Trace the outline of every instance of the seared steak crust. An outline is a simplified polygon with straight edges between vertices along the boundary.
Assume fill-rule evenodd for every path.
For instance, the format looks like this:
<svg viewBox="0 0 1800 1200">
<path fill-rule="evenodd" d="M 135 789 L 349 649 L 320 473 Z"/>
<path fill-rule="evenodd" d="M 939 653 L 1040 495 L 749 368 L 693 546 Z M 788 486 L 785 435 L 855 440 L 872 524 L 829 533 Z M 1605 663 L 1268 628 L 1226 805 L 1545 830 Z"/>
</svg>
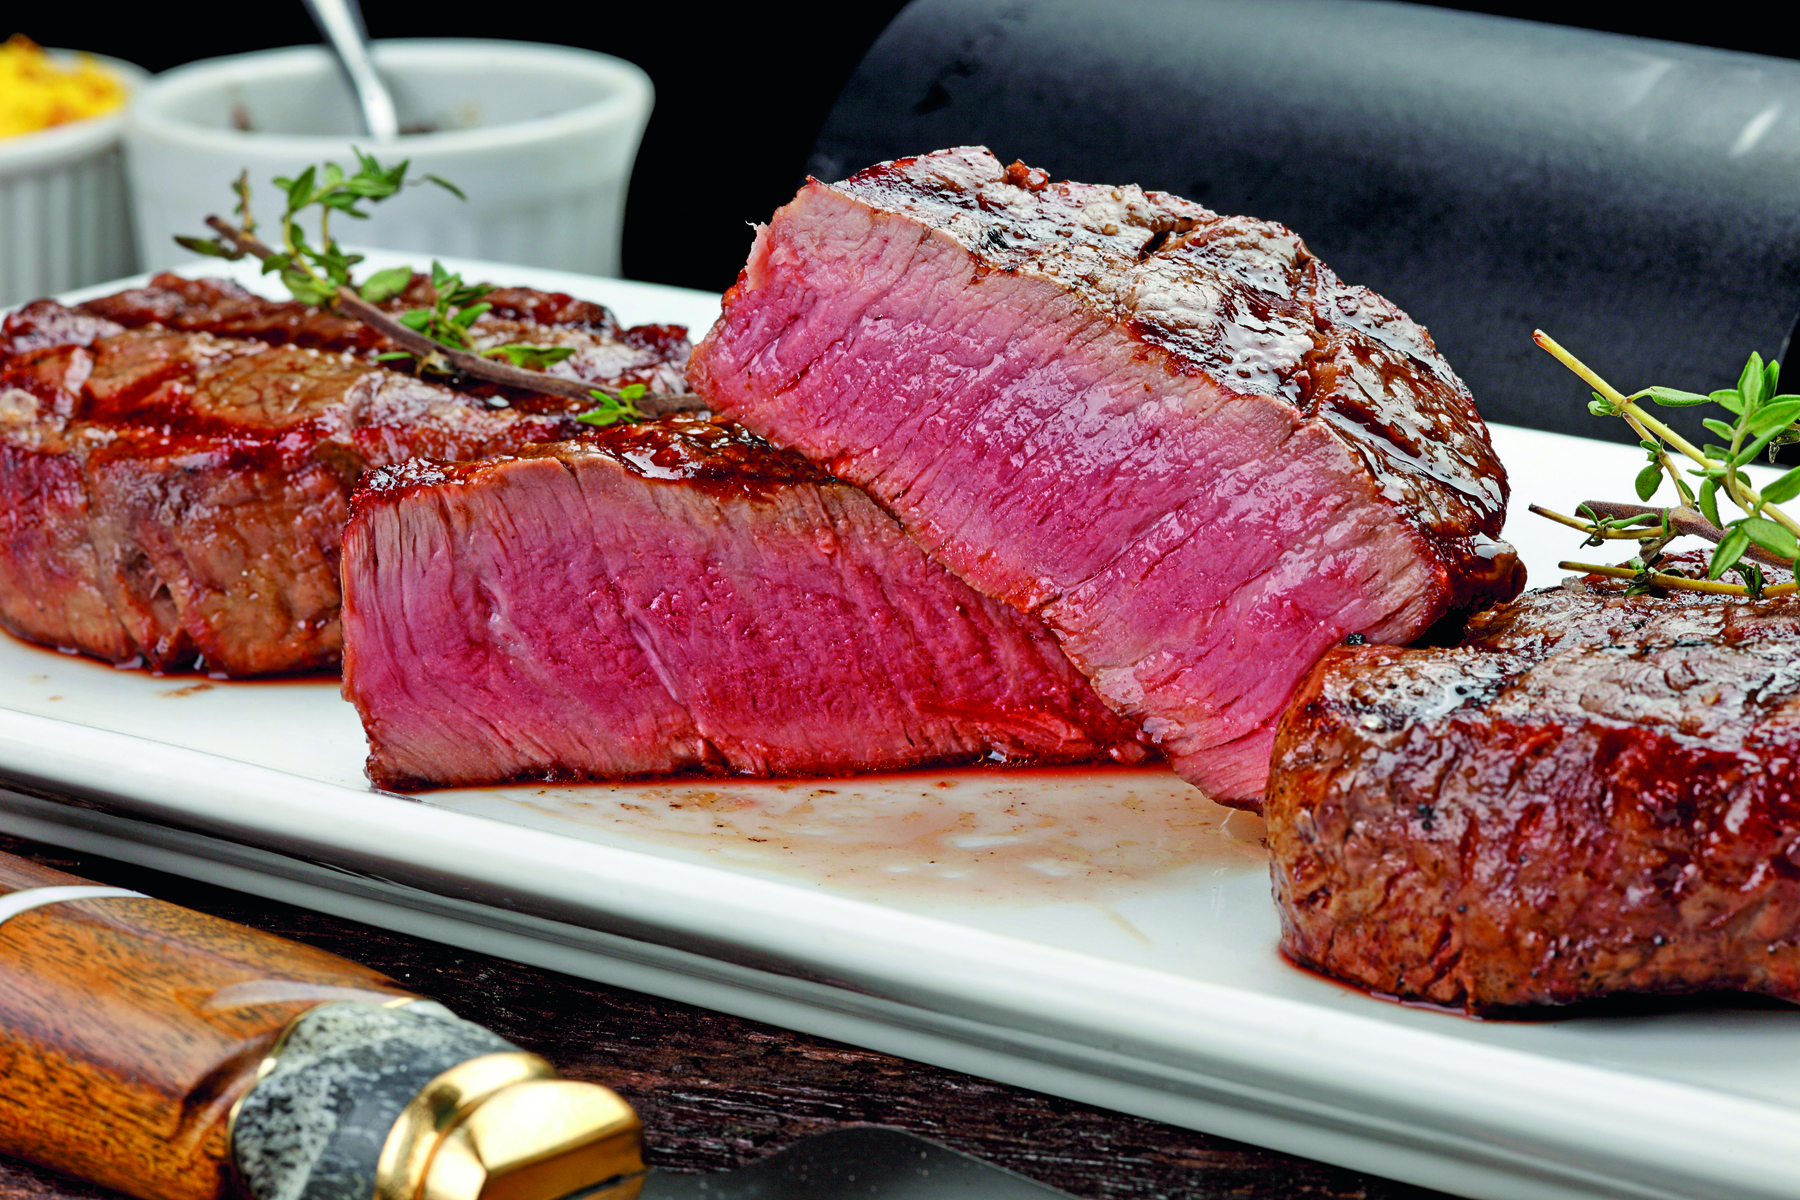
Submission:
<svg viewBox="0 0 1800 1200">
<path fill-rule="evenodd" d="M 1148 754 L 1131 726 L 1108 711 L 1039 622 L 975 593 L 935 564 L 865 494 L 737 428 L 681 419 L 608 430 L 483 461 L 442 466 L 417 462 L 371 472 L 356 493 L 344 544 L 345 693 L 361 712 L 371 747 L 368 774 L 380 786 L 405 789 L 537 779 L 619 778 L 695 771 L 760 776 L 827 775 L 944 763 L 1142 761 Z"/>
<path fill-rule="evenodd" d="M 386 343 L 358 323 L 296 304 L 262 300 L 224 282 L 161 276 L 153 284 L 75 308 L 41 300 L 13 313 L 0 328 L 0 625 L 25 640 L 165 671 L 195 664 L 231 677 L 336 668 L 340 654 L 338 559 L 350 488 L 363 469 L 419 456 L 463 459 L 569 435 L 568 400 L 467 395 L 369 362 Z M 685 340 L 647 351 L 626 344 L 595 305 L 560 326 L 531 326 L 541 340 L 584 338 L 596 363 L 611 354 L 637 375 L 674 372 L 666 355 L 686 353 Z M 508 301 L 571 310 L 570 298 L 515 292 Z M 518 325 L 525 319 L 508 312 L 494 319 Z"/>
<path fill-rule="evenodd" d="M 813 181 L 762 230 L 719 322 L 694 354 L 688 378 L 716 409 L 871 491 L 936 558 L 978 590 L 1042 617 L 1109 704 L 1150 731 L 1184 776 L 1223 800 L 1251 804 L 1262 790 L 1274 721 L 1298 680 L 1324 649 L 1350 631 L 1404 643 L 1442 618 L 1517 594 L 1523 573 L 1500 534 L 1506 480 L 1468 393 L 1419 327 L 1377 295 L 1342 283 L 1287 229 L 1137 189 L 1050 182 L 1044 174 L 967 147 L 881 165 L 834 186 Z"/>
<path fill-rule="evenodd" d="M 1792 597 L 1759 603 L 1684 594 L 1630 597 L 1619 583 L 1591 577 L 1533 593 L 1475 619 L 1463 644 L 1448 648 L 1338 647 L 1327 654 L 1303 686 L 1278 731 L 1266 807 L 1284 951 L 1296 961 L 1378 992 L 1476 1011 L 1580 1001 L 1615 993 L 1735 989 L 1800 1001 L 1800 608 Z"/>
</svg>

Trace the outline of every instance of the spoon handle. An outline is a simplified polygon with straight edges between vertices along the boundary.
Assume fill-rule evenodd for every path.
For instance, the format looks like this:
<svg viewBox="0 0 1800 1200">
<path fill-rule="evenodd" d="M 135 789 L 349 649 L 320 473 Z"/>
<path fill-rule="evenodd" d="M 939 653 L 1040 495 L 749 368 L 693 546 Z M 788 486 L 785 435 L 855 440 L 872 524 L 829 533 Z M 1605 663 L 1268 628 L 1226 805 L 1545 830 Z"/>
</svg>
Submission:
<svg viewBox="0 0 1800 1200">
<path fill-rule="evenodd" d="M 354 91 L 368 132 L 376 142 L 392 141 L 399 136 L 397 111 L 391 94 L 376 72 L 370 52 L 366 28 L 357 0 L 304 0 L 307 9 L 317 26 L 334 48 L 340 64 Z"/>
</svg>

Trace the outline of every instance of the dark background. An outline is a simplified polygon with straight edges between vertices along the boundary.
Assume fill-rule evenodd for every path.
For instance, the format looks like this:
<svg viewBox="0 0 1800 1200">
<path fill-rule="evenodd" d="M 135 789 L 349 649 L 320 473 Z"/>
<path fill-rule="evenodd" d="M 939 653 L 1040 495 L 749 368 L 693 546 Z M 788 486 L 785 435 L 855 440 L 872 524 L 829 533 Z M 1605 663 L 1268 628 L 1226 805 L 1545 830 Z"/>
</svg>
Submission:
<svg viewBox="0 0 1800 1200">
<path fill-rule="evenodd" d="M 541 2 L 521 11 L 517 23 L 498 23 L 492 5 L 459 10 L 383 0 L 363 0 L 373 37 L 502 37 L 586 47 L 630 59 L 648 71 L 657 89 L 656 106 L 637 163 L 626 216 L 624 267 L 627 277 L 718 291 L 729 285 L 749 248 L 747 223 L 767 218 L 800 184 L 814 136 L 859 59 L 903 3 L 893 0 L 827 6 L 622 6 Z M 94 10 L 72 5 L 34 7 L 17 29 L 45 45 L 79 48 L 127 59 L 155 72 L 196 59 L 319 40 L 299 0 L 260 5 L 196 0 L 180 6 L 125 6 L 98 20 Z M 1752 23 L 1723 19 L 1714 10 L 1521 3 L 1453 4 L 1449 7 L 1738 50 L 1798 56 L 1792 39 L 1776 39 Z"/>
</svg>

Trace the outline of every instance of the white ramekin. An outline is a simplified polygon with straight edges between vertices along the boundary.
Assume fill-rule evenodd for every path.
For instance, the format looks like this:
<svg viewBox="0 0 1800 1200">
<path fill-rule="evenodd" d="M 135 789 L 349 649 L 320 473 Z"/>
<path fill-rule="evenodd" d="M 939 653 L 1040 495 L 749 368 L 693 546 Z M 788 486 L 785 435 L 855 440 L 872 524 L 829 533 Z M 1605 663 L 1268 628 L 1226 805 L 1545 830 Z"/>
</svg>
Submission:
<svg viewBox="0 0 1800 1200">
<path fill-rule="evenodd" d="M 134 273 L 136 266 L 120 140 L 132 98 L 128 97 L 126 108 L 102 116 L 0 140 L 0 307 Z M 148 77 L 139 67 L 119 60 L 96 56 L 105 67 L 121 78 L 135 97 Z M 50 52 L 62 59 L 73 57 L 67 51 Z"/>
<path fill-rule="evenodd" d="M 625 190 L 654 95 L 648 78 L 639 68 L 611 56 L 559 46 L 485 40 L 407 40 L 376 43 L 374 59 L 396 97 L 401 123 L 431 122 L 440 129 L 379 145 L 357 135 L 350 91 L 323 47 L 300 47 L 197 62 L 158 75 L 144 90 L 128 117 L 126 137 L 140 257 L 146 269 L 162 269 L 192 257 L 171 240 L 178 234 L 208 234 L 202 222 L 210 212 L 229 216 L 235 202 L 229 184 L 247 168 L 253 187 L 253 210 L 268 238 L 282 203 L 270 180 L 330 160 L 354 170 L 353 145 L 374 154 L 386 165 L 410 158 L 412 175 L 435 174 L 453 181 L 468 197 L 466 203 L 433 186 L 418 187 L 371 207 L 367 222 L 333 218 L 333 237 L 360 245 L 561 268 L 591 274 L 618 275 Z"/>
</svg>

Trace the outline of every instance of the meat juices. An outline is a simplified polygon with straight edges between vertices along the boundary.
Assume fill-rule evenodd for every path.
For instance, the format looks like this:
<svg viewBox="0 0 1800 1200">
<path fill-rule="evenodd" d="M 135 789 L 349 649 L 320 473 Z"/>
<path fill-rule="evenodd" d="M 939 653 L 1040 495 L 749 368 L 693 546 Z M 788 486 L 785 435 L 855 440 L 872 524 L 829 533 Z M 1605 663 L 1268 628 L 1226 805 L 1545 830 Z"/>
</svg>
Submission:
<svg viewBox="0 0 1800 1200">
<path fill-rule="evenodd" d="M 235 677 L 337 668 L 340 655 L 338 559 L 351 486 L 364 468 L 420 455 L 460 458 L 511 450 L 578 430 L 561 398 L 514 396 L 507 407 L 377 366 L 366 358 L 386 340 L 360 323 L 296 303 L 267 301 L 226 283 L 164 275 L 150 285 L 74 308 L 40 300 L 9 316 L 0 332 L 0 624 L 20 638 L 113 661 L 174 670 L 200 661 L 211 671 Z M 479 338 L 572 343 L 578 364 L 609 382 L 677 383 L 688 345 L 679 331 L 660 327 L 620 331 L 603 309 L 559 295 L 508 290 L 475 330 Z"/>
<path fill-rule="evenodd" d="M 1339 647 L 1329 652 L 1306 681 L 1278 731 L 1265 813 L 1285 952 L 1295 961 L 1378 992 L 1476 1011 L 1589 1000 L 1615 992 L 1749 991 L 1800 1002 L 1800 605 L 1791 597 L 1756 604 L 1691 592 L 1630 598 L 1621 583 L 1591 577 L 1527 595 L 1473 620 L 1464 643 L 1450 648 Z"/>
<path fill-rule="evenodd" d="M 407 789 L 537 779 L 604 779 L 695 771 L 761 776 L 826 775 L 995 759 L 1041 763 L 1146 759 L 1133 727 L 1107 710 L 1039 622 L 976 594 L 929 560 L 865 494 L 741 431 L 691 419 L 622 427 L 481 462 L 439 466 L 418 462 L 370 473 L 356 493 L 344 545 L 345 694 L 361 712 L 372 750 L 367 772 L 379 786 Z"/>
<path fill-rule="evenodd" d="M 1262 792 L 1276 720 L 1301 677 L 1325 649 L 1352 631 L 1382 642 L 1408 642 L 1439 621 L 1518 594 L 1524 572 L 1499 536 L 1508 489 L 1470 396 L 1418 326 L 1376 294 L 1344 285 L 1283 226 L 1216 214 L 1167 194 L 1051 181 L 1018 163 L 1006 169 L 984 148 L 961 148 L 876 166 L 834 186 L 812 181 L 758 233 L 749 261 L 689 366 L 689 382 L 720 412 L 867 490 L 943 565 L 981 592 L 1043 619 L 1109 706 L 1145 729 L 1183 776 L 1221 801 L 1252 806 Z"/>
</svg>

